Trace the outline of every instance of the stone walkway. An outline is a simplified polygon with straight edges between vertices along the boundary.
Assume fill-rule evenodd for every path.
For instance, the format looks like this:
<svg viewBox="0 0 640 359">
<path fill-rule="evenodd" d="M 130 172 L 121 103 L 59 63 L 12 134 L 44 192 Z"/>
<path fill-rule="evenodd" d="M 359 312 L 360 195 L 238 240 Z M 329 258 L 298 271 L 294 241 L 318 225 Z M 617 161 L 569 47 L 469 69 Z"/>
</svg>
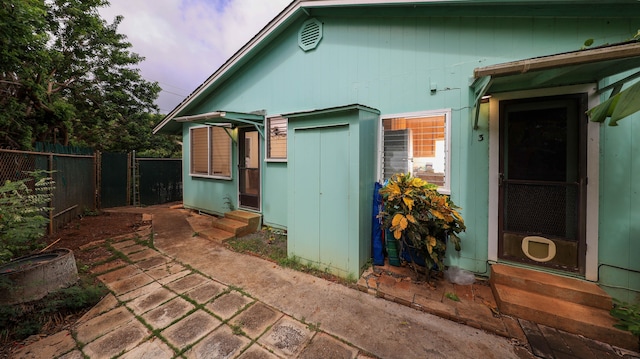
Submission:
<svg viewBox="0 0 640 359">
<path fill-rule="evenodd" d="M 91 270 L 112 292 L 95 307 L 81 318 L 72 332 L 64 331 L 28 346 L 15 353 L 15 358 L 43 358 L 80 359 L 85 355 L 92 359 L 125 358 L 175 358 L 178 352 L 185 358 L 340 358 L 369 358 L 365 355 L 358 355 L 358 349 L 321 332 L 315 324 L 297 320 L 258 301 L 241 289 L 219 283 L 153 249 L 140 245 L 134 238 L 112 244 L 114 248 L 135 264 L 122 260 L 112 261 Z"/>
<path fill-rule="evenodd" d="M 153 206 L 145 209 L 122 209 L 150 213 L 153 217 L 153 233 L 141 232 L 134 238 L 119 238 L 108 243 L 121 258 L 90 269 L 112 292 L 83 317 L 73 328 L 32 343 L 14 353 L 16 358 L 236 358 L 534 358 L 527 343 L 527 337 L 521 329 L 523 343 L 509 338 L 511 329 L 505 326 L 503 336 L 495 335 L 491 305 L 465 296 L 460 289 L 460 302 L 435 301 L 413 295 L 410 301 L 399 292 L 402 280 L 385 283 L 384 276 L 371 272 L 361 283 L 359 291 L 281 267 L 261 259 L 236 253 L 194 234 L 192 212 Z M 150 249 L 139 239 L 152 236 L 155 247 Z M 428 313 L 436 309 L 441 311 L 451 321 Z M 515 328 L 522 328 L 518 320 L 509 320 Z M 611 351 L 617 357 L 634 354 Z M 455 323 L 464 317 L 467 325 Z M 376 293 L 368 286 L 376 282 Z M 477 312 L 467 315 L 469 309 Z"/>
</svg>

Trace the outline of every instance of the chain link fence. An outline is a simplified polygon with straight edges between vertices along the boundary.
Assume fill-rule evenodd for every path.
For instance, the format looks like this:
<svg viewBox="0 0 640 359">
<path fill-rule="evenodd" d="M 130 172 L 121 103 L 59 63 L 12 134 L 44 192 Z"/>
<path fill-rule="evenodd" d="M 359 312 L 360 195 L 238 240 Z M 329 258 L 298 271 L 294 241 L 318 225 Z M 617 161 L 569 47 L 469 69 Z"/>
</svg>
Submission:
<svg viewBox="0 0 640 359">
<path fill-rule="evenodd" d="M 94 155 L 82 155 L 47 153 L 8 150 L 0 149 L 0 180 L 2 184 L 8 181 L 16 181 L 30 178 L 29 172 L 40 170 L 48 171 L 55 182 L 51 209 L 48 214 L 49 220 L 49 234 L 53 233 L 77 216 L 87 212 L 92 212 L 96 210 L 96 164 Z"/>
<path fill-rule="evenodd" d="M 47 214 L 50 220 L 49 233 L 51 234 L 78 216 L 101 209 L 131 205 L 153 205 L 182 200 L 182 159 L 164 159 L 136 158 L 130 154 L 97 153 L 89 155 L 78 154 L 20 151 L 0 149 L 0 185 L 8 181 L 16 181 L 30 178 L 29 172 L 40 170 L 48 171 L 55 182 L 55 187 L 51 204 L 52 210 Z"/>
</svg>

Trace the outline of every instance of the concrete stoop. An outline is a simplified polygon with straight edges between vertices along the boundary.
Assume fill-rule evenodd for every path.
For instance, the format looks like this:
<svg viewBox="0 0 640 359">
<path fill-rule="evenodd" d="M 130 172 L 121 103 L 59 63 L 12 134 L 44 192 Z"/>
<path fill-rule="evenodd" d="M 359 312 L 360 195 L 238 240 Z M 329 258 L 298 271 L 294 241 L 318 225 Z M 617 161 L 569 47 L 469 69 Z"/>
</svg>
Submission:
<svg viewBox="0 0 640 359">
<path fill-rule="evenodd" d="M 491 268 L 491 274 L 490 283 L 499 309 L 501 313 L 524 319 L 575 334 L 634 351 L 638 350 L 638 339 L 630 333 L 613 327 L 617 320 L 608 313 L 612 307 L 612 298 L 596 284 L 582 280 L 516 267 L 498 264 L 494 264 Z"/>
<path fill-rule="evenodd" d="M 187 219 L 198 235 L 214 241 L 222 242 L 256 232 L 261 228 L 261 215 L 254 213 L 237 210 L 225 213 L 224 217 L 219 218 L 204 215 L 192 216 Z"/>
</svg>

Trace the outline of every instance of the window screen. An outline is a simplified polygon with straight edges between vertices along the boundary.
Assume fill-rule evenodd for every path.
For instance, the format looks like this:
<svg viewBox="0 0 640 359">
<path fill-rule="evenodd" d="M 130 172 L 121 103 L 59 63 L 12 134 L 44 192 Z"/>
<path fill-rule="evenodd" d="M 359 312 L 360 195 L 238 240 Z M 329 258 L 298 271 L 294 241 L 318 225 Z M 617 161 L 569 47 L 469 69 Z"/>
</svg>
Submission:
<svg viewBox="0 0 640 359">
<path fill-rule="evenodd" d="M 382 174 L 384 179 L 390 178 L 394 173 L 410 173 L 414 176 L 421 178 L 444 189 L 448 189 L 447 169 L 448 155 L 447 113 L 430 113 L 426 115 L 405 115 L 396 117 L 392 116 L 382 120 L 383 134 L 383 159 Z"/>
<path fill-rule="evenodd" d="M 268 134 L 266 143 L 267 149 L 267 159 L 280 160 L 287 160 L 287 118 L 278 117 L 267 119 L 267 134 Z"/>
</svg>

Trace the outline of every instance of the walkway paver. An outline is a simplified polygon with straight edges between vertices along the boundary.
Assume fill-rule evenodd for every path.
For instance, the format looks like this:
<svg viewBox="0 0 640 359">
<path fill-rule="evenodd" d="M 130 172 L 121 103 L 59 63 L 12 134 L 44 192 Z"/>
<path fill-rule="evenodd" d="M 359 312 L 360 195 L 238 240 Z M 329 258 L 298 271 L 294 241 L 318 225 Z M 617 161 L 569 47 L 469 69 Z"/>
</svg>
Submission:
<svg viewBox="0 0 640 359">
<path fill-rule="evenodd" d="M 139 234 L 131 239 L 123 237 L 111 245 L 129 260 L 118 259 L 92 269 L 112 292 L 90 311 L 69 331 L 59 333 L 31 344 L 15 353 L 15 358 L 55 358 L 74 359 L 86 356 L 90 358 L 233 358 L 252 359 L 293 358 L 350 358 L 365 359 L 388 358 L 534 358 L 524 346 L 530 337 L 520 328 L 538 329 L 543 338 L 553 337 L 564 342 L 551 342 L 549 346 L 563 351 L 550 351 L 558 357 L 573 358 L 585 353 L 576 349 L 579 338 L 563 336 L 550 328 L 529 325 L 512 318 L 499 319 L 492 310 L 492 295 L 483 288 L 457 288 L 450 284 L 435 288 L 406 289 L 406 281 L 370 272 L 359 281 L 359 291 L 278 266 L 263 260 L 229 251 L 221 245 L 196 236 L 186 220 L 190 213 L 184 210 L 154 207 L 136 210 L 153 213 L 154 249 L 141 245 Z M 588 350 L 599 355 L 615 353 L 615 357 L 636 358 L 633 352 L 616 352 L 612 347 L 591 345 Z M 461 298 L 460 304 L 445 299 L 446 292 L 456 292 Z M 434 313 L 466 324 L 456 323 L 428 313 Z M 514 341 L 490 333 L 513 337 Z"/>
</svg>

